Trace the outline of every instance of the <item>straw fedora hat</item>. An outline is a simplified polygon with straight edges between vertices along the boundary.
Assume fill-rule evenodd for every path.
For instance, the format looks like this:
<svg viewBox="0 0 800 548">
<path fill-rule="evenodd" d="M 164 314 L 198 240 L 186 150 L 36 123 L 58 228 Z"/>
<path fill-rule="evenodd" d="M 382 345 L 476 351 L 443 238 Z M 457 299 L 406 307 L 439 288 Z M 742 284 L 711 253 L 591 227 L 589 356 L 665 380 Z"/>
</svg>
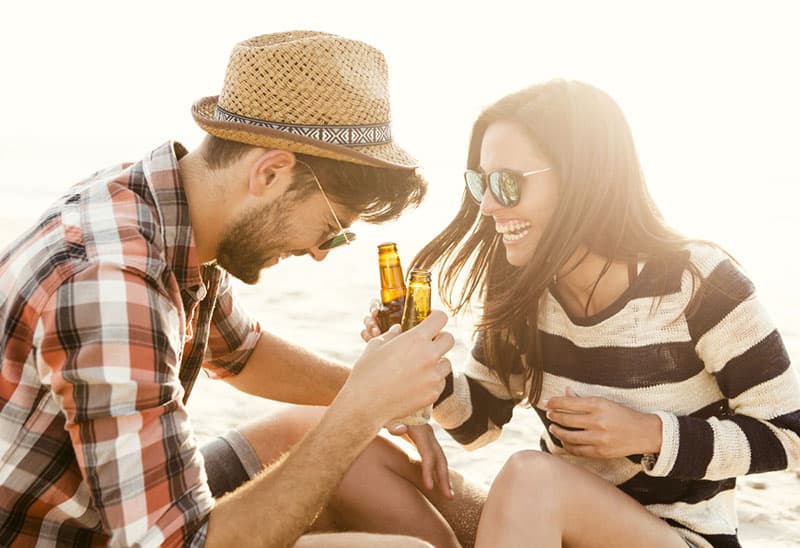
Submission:
<svg viewBox="0 0 800 548">
<path fill-rule="evenodd" d="M 392 141 L 387 68 L 383 53 L 368 44 L 325 33 L 309 31 L 293 31 L 255 37 L 237 44 L 231 55 L 222 91 L 219 96 L 206 97 L 194 102 L 192 116 L 204 131 L 220 138 L 268 148 L 275 148 L 378 167 L 411 169 L 417 166 L 416 161 Z"/>
</svg>

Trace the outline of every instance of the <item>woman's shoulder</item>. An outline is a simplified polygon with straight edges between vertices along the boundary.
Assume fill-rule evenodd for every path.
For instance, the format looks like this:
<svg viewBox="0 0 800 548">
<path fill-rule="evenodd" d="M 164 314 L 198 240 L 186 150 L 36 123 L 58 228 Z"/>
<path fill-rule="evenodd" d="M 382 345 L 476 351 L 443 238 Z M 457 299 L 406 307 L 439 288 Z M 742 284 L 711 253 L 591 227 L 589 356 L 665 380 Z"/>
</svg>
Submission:
<svg viewBox="0 0 800 548">
<path fill-rule="evenodd" d="M 685 246 L 688 260 L 697 270 L 699 275 L 704 279 L 710 278 L 720 267 L 737 271 L 741 273 L 742 269 L 731 255 L 720 246 L 712 242 L 704 241 L 693 241 Z"/>
<path fill-rule="evenodd" d="M 713 243 L 697 242 L 687 246 L 691 262 L 700 278 L 699 283 L 699 295 L 704 306 L 716 306 L 727 309 L 753 297 L 755 293 L 754 285 L 737 261 L 727 251 Z"/>
<path fill-rule="evenodd" d="M 737 261 L 722 247 L 712 242 L 696 240 L 688 243 L 680 248 L 659 256 L 650 258 L 647 262 L 643 285 L 664 289 L 666 294 L 684 293 L 690 299 L 696 295 L 698 290 L 704 293 L 710 291 L 745 298 L 753 293 L 754 289 L 751 281 Z"/>
</svg>

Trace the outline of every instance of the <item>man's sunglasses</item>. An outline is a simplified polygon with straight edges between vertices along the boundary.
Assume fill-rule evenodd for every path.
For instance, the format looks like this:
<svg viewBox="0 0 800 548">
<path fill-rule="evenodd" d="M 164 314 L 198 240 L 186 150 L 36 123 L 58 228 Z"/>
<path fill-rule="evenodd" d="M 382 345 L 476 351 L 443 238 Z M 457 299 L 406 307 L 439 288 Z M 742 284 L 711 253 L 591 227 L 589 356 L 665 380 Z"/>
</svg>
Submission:
<svg viewBox="0 0 800 548">
<path fill-rule="evenodd" d="M 311 173 L 332 215 L 339 230 L 338 234 L 321 243 L 318 248 L 322 250 L 329 250 L 343 245 L 347 245 L 356 239 L 356 235 L 352 232 L 344 229 L 333 207 L 315 173 L 311 167 L 307 163 L 297 160 L 297 162 L 305 166 Z"/>
<path fill-rule="evenodd" d="M 519 203 L 521 178 L 545 172 L 551 171 L 551 167 L 524 172 L 507 169 L 498 169 L 485 174 L 479 171 L 471 170 L 466 170 L 464 176 L 470 195 L 476 203 L 480 205 L 483 199 L 488 181 L 488 186 L 492 195 L 498 203 L 504 207 L 514 207 Z"/>
<path fill-rule="evenodd" d="M 329 250 L 344 245 L 348 245 L 356 239 L 356 236 L 353 232 L 342 229 L 342 232 L 325 241 L 317 247 L 322 250 Z"/>
</svg>

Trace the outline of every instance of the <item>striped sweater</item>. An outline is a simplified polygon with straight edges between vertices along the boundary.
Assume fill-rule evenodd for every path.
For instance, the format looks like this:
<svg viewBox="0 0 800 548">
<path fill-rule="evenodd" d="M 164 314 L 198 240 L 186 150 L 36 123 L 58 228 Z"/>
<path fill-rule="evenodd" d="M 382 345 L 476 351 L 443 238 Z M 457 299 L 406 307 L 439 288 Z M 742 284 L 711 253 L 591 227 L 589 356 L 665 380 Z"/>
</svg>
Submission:
<svg viewBox="0 0 800 548">
<path fill-rule="evenodd" d="M 800 392 L 798 380 L 776 328 L 756 298 L 753 285 L 724 253 L 707 245 L 695 244 L 666 260 L 640 265 L 640 274 L 614 305 L 589 319 L 571 317 L 554 294 L 546 292 L 538 319 L 545 367 L 541 400 L 564 394 L 567 385 L 583 396 L 600 396 L 643 412 L 656 412 L 662 420 L 662 448 L 655 461 L 638 456 L 610 459 L 585 458 L 568 455 L 547 431 L 549 423 L 542 408 L 535 409 L 546 428 L 540 442 L 541 449 L 594 472 L 614 484 L 678 530 L 683 537 L 700 547 L 739 547 L 734 499 L 736 476 L 795 467 L 800 460 Z M 511 377 L 511 394 L 487 366 L 480 334 L 464 370 L 451 376 L 434 410 L 434 418 L 460 443 L 472 450 L 495 440 L 527 392 L 522 373 Z M 688 260 L 697 266 L 703 279 L 698 286 L 687 269 Z M 685 310 L 694 292 L 701 301 L 689 318 Z"/>
</svg>

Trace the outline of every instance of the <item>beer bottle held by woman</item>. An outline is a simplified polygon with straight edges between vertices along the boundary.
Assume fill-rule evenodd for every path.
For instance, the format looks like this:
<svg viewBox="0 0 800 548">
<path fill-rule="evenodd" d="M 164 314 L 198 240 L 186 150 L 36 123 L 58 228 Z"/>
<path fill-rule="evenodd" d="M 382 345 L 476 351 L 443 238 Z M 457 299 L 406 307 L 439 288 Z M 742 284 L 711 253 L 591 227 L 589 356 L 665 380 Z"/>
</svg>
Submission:
<svg viewBox="0 0 800 548">
<path fill-rule="evenodd" d="M 429 270 L 415 269 L 410 272 L 401 323 L 401 331 L 405 332 L 423 321 L 430 314 L 431 306 L 431 274 Z M 397 422 L 408 425 L 428 424 L 432 410 L 431 405 L 409 416 L 401 418 Z"/>
<path fill-rule="evenodd" d="M 396 245 L 393 241 L 378 245 L 378 259 L 381 287 L 381 301 L 376 320 L 381 333 L 386 332 L 392 325 L 401 323 L 406 291 L 402 269 Z"/>
</svg>

